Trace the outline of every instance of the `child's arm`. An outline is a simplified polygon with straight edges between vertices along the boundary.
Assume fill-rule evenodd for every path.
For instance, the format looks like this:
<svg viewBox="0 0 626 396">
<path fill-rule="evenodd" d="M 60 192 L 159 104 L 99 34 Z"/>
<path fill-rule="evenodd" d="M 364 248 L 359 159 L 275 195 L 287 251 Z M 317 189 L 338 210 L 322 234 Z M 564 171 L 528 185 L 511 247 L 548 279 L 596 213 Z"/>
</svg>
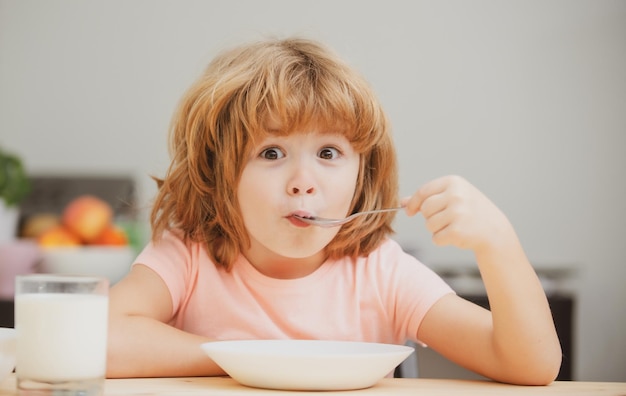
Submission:
<svg viewBox="0 0 626 396">
<path fill-rule="evenodd" d="M 523 384 L 546 384 L 552 382 L 558 373 L 561 361 L 561 351 L 548 303 L 540 282 L 526 256 L 515 232 L 505 215 L 476 188 L 460 177 L 448 176 L 426 184 L 406 201 L 406 212 L 411 215 L 421 212 L 426 220 L 426 226 L 433 235 L 433 242 L 438 245 L 450 245 L 473 250 L 489 298 L 491 313 L 455 295 L 448 295 L 435 304 L 424 318 L 417 335 L 420 340 L 450 359 L 465 367 L 498 381 Z"/>
<path fill-rule="evenodd" d="M 107 378 L 120 377 L 199 376 L 224 375 L 223 371 L 201 350 L 200 344 L 209 340 L 203 337 L 184 332 L 167 324 L 171 318 L 172 306 L 170 295 L 166 285 L 157 274 L 144 265 L 135 265 L 125 278 L 112 287 L 110 294 Z"/>
</svg>

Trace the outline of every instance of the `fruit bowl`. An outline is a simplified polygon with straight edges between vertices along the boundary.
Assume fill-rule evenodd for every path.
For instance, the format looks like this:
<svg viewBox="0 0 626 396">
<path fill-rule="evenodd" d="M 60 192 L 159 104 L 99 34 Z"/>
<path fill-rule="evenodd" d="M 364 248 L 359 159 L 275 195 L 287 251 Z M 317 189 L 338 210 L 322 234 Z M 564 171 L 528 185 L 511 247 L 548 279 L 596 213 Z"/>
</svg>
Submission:
<svg viewBox="0 0 626 396">
<path fill-rule="evenodd" d="M 38 272 L 42 273 L 65 274 L 97 276 L 102 276 L 108 278 L 111 285 L 122 279 L 128 272 L 132 263 L 135 258 L 135 253 L 131 246 L 71 246 L 67 247 L 48 247 L 42 248 L 41 261 L 38 267 Z"/>
<path fill-rule="evenodd" d="M 12 372 L 15 367 L 16 359 L 16 350 L 17 334 L 14 328 L 10 328 L 0 327 L 0 383 Z"/>
</svg>

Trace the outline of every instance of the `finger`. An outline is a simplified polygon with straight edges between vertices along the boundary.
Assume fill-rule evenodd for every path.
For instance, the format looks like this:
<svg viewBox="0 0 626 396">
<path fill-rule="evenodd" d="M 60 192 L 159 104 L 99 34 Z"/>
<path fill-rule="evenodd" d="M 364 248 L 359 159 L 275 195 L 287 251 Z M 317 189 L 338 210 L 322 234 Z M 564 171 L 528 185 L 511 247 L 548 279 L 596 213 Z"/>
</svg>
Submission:
<svg viewBox="0 0 626 396">
<path fill-rule="evenodd" d="M 466 231 L 458 221 L 453 221 L 454 215 L 447 212 L 445 216 L 441 215 L 442 219 L 438 219 L 439 224 L 433 224 L 433 228 L 438 227 L 436 231 L 433 232 L 432 239 L 433 243 L 439 246 L 446 246 L 451 245 L 460 248 L 465 248 L 466 242 Z"/>
<path fill-rule="evenodd" d="M 452 244 L 451 239 L 451 234 L 450 227 L 449 225 L 445 227 L 432 234 L 432 242 L 437 246 L 445 246 L 450 245 Z"/>
<path fill-rule="evenodd" d="M 433 243 L 438 246 L 454 246 L 461 249 L 471 249 L 473 244 L 472 239 L 468 237 L 466 233 L 456 224 L 450 224 L 447 225 L 443 228 L 433 234 L 432 239 Z"/>
<path fill-rule="evenodd" d="M 451 223 L 447 215 L 444 211 L 441 211 L 427 218 L 425 222 L 425 227 L 433 236 L 447 227 Z"/>
<path fill-rule="evenodd" d="M 400 206 L 404 208 L 406 208 L 411 198 L 411 196 L 407 196 L 400 199 Z"/>
<path fill-rule="evenodd" d="M 407 200 L 406 205 L 406 210 L 409 215 L 413 215 L 421 210 L 423 202 L 433 195 L 441 193 L 446 190 L 447 186 L 447 180 L 445 176 L 441 178 L 435 179 L 423 185 Z"/>
<path fill-rule="evenodd" d="M 446 209 L 448 205 L 448 202 L 445 191 L 428 197 L 422 202 L 420 210 L 425 219 L 429 219 L 432 216 Z"/>
</svg>

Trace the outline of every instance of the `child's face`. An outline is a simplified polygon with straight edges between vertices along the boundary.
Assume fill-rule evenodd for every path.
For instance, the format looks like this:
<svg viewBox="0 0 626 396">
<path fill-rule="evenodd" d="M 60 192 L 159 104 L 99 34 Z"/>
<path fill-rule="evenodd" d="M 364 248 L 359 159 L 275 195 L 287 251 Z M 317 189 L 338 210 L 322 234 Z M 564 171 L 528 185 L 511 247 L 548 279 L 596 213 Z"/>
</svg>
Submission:
<svg viewBox="0 0 626 396">
<path fill-rule="evenodd" d="M 340 134 L 319 133 L 316 129 L 308 129 L 303 133 L 294 133 L 288 136 L 269 136 L 253 149 L 250 159 L 244 168 L 238 188 L 238 198 L 245 225 L 251 240 L 251 252 L 261 251 L 289 258 L 308 258 L 315 255 L 323 255 L 323 249 L 337 233 L 340 228 L 321 228 L 308 225 L 294 218 L 293 214 L 338 218 L 345 217 L 349 211 L 355 190 L 359 169 L 359 154 L 354 151 L 349 141 Z"/>
</svg>

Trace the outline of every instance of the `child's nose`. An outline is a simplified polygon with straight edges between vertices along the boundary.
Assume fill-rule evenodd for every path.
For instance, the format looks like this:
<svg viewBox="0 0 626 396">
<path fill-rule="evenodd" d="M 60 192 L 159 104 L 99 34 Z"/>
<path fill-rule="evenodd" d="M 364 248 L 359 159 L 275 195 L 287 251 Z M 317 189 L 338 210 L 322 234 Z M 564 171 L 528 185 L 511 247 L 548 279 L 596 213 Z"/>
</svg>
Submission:
<svg viewBox="0 0 626 396">
<path fill-rule="evenodd" d="M 312 194 L 316 192 L 315 184 L 312 177 L 307 172 L 298 171 L 291 179 L 287 187 L 288 193 L 292 195 L 307 194 Z"/>
<path fill-rule="evenodd" d="M 300 187 L 291 187 L 291 193 L 295 195 L 302 193 L 311 194 L 315 192 L 315 191 L 314 187 L 310 187 L 305 189 L 298 188 Z"/>
</svg>

